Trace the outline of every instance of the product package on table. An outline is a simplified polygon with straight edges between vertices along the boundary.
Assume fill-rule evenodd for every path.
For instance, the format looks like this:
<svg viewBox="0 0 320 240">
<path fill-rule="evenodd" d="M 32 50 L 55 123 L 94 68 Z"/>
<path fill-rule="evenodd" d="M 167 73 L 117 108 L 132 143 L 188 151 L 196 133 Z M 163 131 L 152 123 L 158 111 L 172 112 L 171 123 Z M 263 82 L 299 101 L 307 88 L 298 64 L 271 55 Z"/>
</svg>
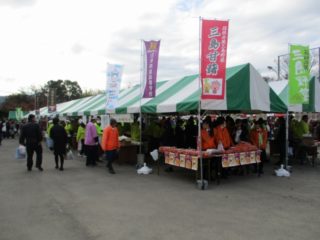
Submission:
<svg viewBox="0 0 320 240">
<path fill-rule="evenodd" d="M 202 151 L 202 157 L 205 159 L 216 157 L 221 157 L 221 163 L 223 168 L 233 167 L 243 165 L 253 164 L 257 164 L 261 162 L 260 155 L 261 151 L 255 146 L 245 142 L 241 142 L 227 150 L 223 151 L 220 153 L 213 153 L 210 151 Z M 200 152 L 195 149 L 185 149 L 173 147 L 161 146 L 158 151 L 164 154 L 166 164 L 176 166 L 193 170 L 198 170 L 198 160 L 200 156 Z"/>
</svg>

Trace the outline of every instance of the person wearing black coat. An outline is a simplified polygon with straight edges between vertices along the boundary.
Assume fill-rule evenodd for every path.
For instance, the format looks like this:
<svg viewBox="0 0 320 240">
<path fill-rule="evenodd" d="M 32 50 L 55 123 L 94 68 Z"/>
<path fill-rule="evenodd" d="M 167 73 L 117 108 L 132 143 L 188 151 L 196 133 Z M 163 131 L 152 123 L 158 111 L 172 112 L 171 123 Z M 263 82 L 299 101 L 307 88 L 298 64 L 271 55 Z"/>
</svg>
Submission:
<svg viewBox="0 0 320 240">
<path fill-rule="evenodd" d="M 27 165 L 28 171 L 32 171 L 33 161 L 33 155 L 35 151 L 36 153 L 36 167 L 41 171 L 43 171 L 42 164 L 42 147 L 41 143 L 42 139 L 42 135 L 39 124 L 38 125 L 35 121 L 35 115 L 31 114 L 30 114 L 28 118 L 28 123 L 22 127 L 20 136 L 19 143 L 26 146 L 27 158 Z"/>
<path fill-rule="evenodd" d="M 232 138 L 235 144 L 237 144 L 241 141 L 249 142 L 249 133 L 246 122 L 240 119 L 236 119 L 235 124 L 235 126 L 232 134 Z"/>
<path fill-rule="evenodd" d="M 53 141 L 53 148 L 54 152 L 55 160 L 56 167 L 55 168 L 61 170 L 59 171 L 63 171 L 65 169 L 63 168 L 64 162 L 64 156 L 66 153 L 66 147 L 68 140 L 67 132 L 66 132 L 65 128 L 60 125 L 59 124 L 59 120 L 58 118 L 54 118 L 53 121 L 54 126 L 51 128 L 50 132 L 50 136 Z M 59 166 L 59 157 L 60 159 L 60 169 Z"/>
<path fill-rule="evenodd" d="M 286 123 L 284 118 L 282 117 L 281 117 L 277 119 L 278 129 L 275 139 L 276 144 L 279 146 L 280 150 L 280 158 L 278 162 L 275 164 L 278 164 L 279 165 L 284 163 L 286 155 Z"/>
</svg>

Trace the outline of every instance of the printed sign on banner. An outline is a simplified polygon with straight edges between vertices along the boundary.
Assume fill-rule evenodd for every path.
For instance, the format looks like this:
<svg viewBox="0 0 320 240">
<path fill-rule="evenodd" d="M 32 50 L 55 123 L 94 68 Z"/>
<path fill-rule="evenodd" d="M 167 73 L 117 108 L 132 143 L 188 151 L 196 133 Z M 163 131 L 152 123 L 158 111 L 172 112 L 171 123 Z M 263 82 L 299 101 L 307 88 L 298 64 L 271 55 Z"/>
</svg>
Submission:
<svg viewBox="0 0 320 240">
<path fill-rule="evenodd" d="M 144 81 L 143 87 L 144 85 L 143 94 L 143 98 L 151 98 L 155 97 L 156 93 L 157 70 L 158 66 L 159 51 L 160 45 L 160 41 L 144 41 L 144 77 L 143 81 Z"/>
<path fill-rule="evenodd" d="M 122 74 L 123 70 L 123 66 L 122 65 L 112 64 L 108 64 L 107 71 L 107 77 L 106 96 L 106 108 L 107 112 L 109 112 L 113 110 L 117 107 L 118 103 L 118 99 L 120 88 Z"/>
<path fill-rule="evenodd" d="M 202 90 L 201 99 L 225 99 L 226 71 L 227 43 L 228 37 L 228 21 L 206 20 L 202 20 L 202 30 L 201 53 L 201 74 Z"/>
<path fill-rule="evenodd" d="M 49 89 L 48 100 L 48 113 L 52 113 L 56 111 L 56 90 L 55 88 L 51 88 Z"/>
<path fill-rule="evenodd" d="M 309 85 L 310 73 L 309 69 L 310 61 L 309 46 L 291 45 L 290 48 L 289 74 L 289 104 L 309 104 Z"/>
</svg>

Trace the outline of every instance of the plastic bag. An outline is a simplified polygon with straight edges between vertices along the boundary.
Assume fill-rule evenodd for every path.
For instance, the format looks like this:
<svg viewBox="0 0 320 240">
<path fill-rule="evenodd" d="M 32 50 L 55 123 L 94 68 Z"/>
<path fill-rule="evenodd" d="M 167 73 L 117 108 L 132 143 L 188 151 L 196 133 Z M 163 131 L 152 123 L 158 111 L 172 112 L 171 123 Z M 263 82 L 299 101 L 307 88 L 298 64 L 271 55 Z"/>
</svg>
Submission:
<svg viewBox="0 0 320 240">
<path fill-rule="evenodd" d="M 78 141 L 77 150 L 80 151 L 81 151 L 82 147 L 82 142 L 80 141 Z"/>
<path fill-rule="evenodd" d="M 22 145 L 19 145 L 18 150 L 19 150 L 19 154 L 24 155 L 26 155 L 26 147 Z"/>
<path fill-rule="evenodd" d="M 224 151 L 217 149 L 208 149 L 205 151 L 209 154 L 212 154 L 221 153 Z"/>
<path fill-rule="evenodd" d="M 138 175 L 139 174 L 143 174 L 146 175 L 152 173 L 152 169 L 148 167 L 147 166 L 145 162 L 144 165 L 144 166 L 137 170 Z"/>
<path fill-rule="evenodd" d="M 20 145 L 20 146 L 16 148 L 15 154 L 15 158 L 18 160 L 27 158 L 26 157 L 26 151 L 24 146 Z M 24 147 L 24 151 L 23 149 Z"/>
<path fill-rule="evenodd" d="M 46 142 L 47 146 L 51 151 L 53 148 L 53 144 L 54 146 L 53 140 L 50 138 L 46 138 Z"/>
<path fill-rule="evenodd" d="M 284 170 L 284 165 L 282 164 L 280 168 L 281 169 L 275 170 L 275 172 L 276 176 L 281 177 L 290 177 L 290 172 L 285 169 Z"/>
<path fill-rule="evenodd" d="M 150 153 L 150 154 L 155 162 L 156 161 L 157 161 L 159 157 L 158 150 L 156 149 L 151 152 Z"/>
<path fill-rule="evenodd" d="M 291 156 L 289 157 L 294 156 L 293 149 L 294 148 L 290 147 L 288 149 L 288 156 Z"/>
<path fill-rule="evenodd" d="M 66 156 L 66 160 L 73 160 L 74 158 L 74 156 L 72 150 L 68 150 Z"/>
<path fill-rule="evenodd" d="M 221 152 L 225 151 L 224 150 L 223 144 L 220 142 L 218 145 L 217 150 L 219 150 Z"/>
</svg>

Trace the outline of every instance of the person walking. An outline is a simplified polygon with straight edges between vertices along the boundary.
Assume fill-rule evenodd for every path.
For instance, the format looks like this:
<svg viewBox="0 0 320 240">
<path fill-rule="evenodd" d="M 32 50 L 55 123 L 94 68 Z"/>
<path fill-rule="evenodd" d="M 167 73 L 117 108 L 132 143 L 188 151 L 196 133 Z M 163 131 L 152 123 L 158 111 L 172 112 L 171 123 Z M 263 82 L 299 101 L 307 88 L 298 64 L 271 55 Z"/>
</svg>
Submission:
<svg viewBox="0 0 320 240">
<path fill-rule="evenodd" d="M 94 117 L 92 117 L 90 122 L 87 124 L 85 132 L 85 138 L 86 156 L 87 154 L 86 162 L 86 166 L 95 166 L 98 158 L 98 136 L 95 124 L 96 121 Z"/>
<path fill-rule="evenodd" d="M 112 118 L 111 120 L 110 118 L 110 125 L 106 127 L 103 131 L 101 146 L 106 155 L 107 161 L 107 167 L 109 170 L 110 174 L 115 174 L 112 163 L 113 163 L 116 158 L 117 158 L 120 146 L 118 137 L 119 137 L 118 129 L 116 128 L 117 124 L 116 120 Z"/>
<path fill-rule="evenodd" d="M 41 171 L 43 171 L 42 164 L 42 147 L 41 142 L 43 138 L 39 124 L 37 124 L 35 119 L 35 115 L 31 114 L 30 114 L 28 118 L 28 123 L 22 127 L 19 142 L 22 145 L 26 146 L 27 158 L 27 167 L 28 171 L 31 171 L 33 166 L 33 157 L 34 151 L 36 154 L 36 167 Z"/>
<path fill-rule="evenodd" d="M 2 144 L 2 140 L 3 132 L 2 134 L 3 123 L 1 119 L 0 121 L 0 147 Z"/>
<path fill-rule="evenodd" d="M 82 120 L 83 119 L 79 119 L 79 123 L 80 125 L 78 127 L 76 138 L 76 140 L 78 144 L 79 147 L 80 145 L 80 149 L 78 146 L 79 153 L 78 154 L 78 156 L 82 157 L 84 155 L 85 151 L 84 152 L 85 144 L 84 145 L 85 137 L 85 129 L 86 127 Z"/>
<path fill-rule="evenodd" d="M 59 171 L 63 171 L 64 170 L 63 165 L 64 167 L 64 156 L 66 153 L 66 147 L 68 139 L 67 133 L 65 129 L 65 128 L 60 125 L 59 124 L 59 120 L 58 118 L 54 118 L 53 121 L 53 126 L 50 131 L 50 135 L 53 141 L 53 147 L 55 159 L 55 164 L 56 164 L 55 168 L 61 170 Z M 60 159 L 60 169 L 59 166 L 59 157 Z"/>
</svg>

